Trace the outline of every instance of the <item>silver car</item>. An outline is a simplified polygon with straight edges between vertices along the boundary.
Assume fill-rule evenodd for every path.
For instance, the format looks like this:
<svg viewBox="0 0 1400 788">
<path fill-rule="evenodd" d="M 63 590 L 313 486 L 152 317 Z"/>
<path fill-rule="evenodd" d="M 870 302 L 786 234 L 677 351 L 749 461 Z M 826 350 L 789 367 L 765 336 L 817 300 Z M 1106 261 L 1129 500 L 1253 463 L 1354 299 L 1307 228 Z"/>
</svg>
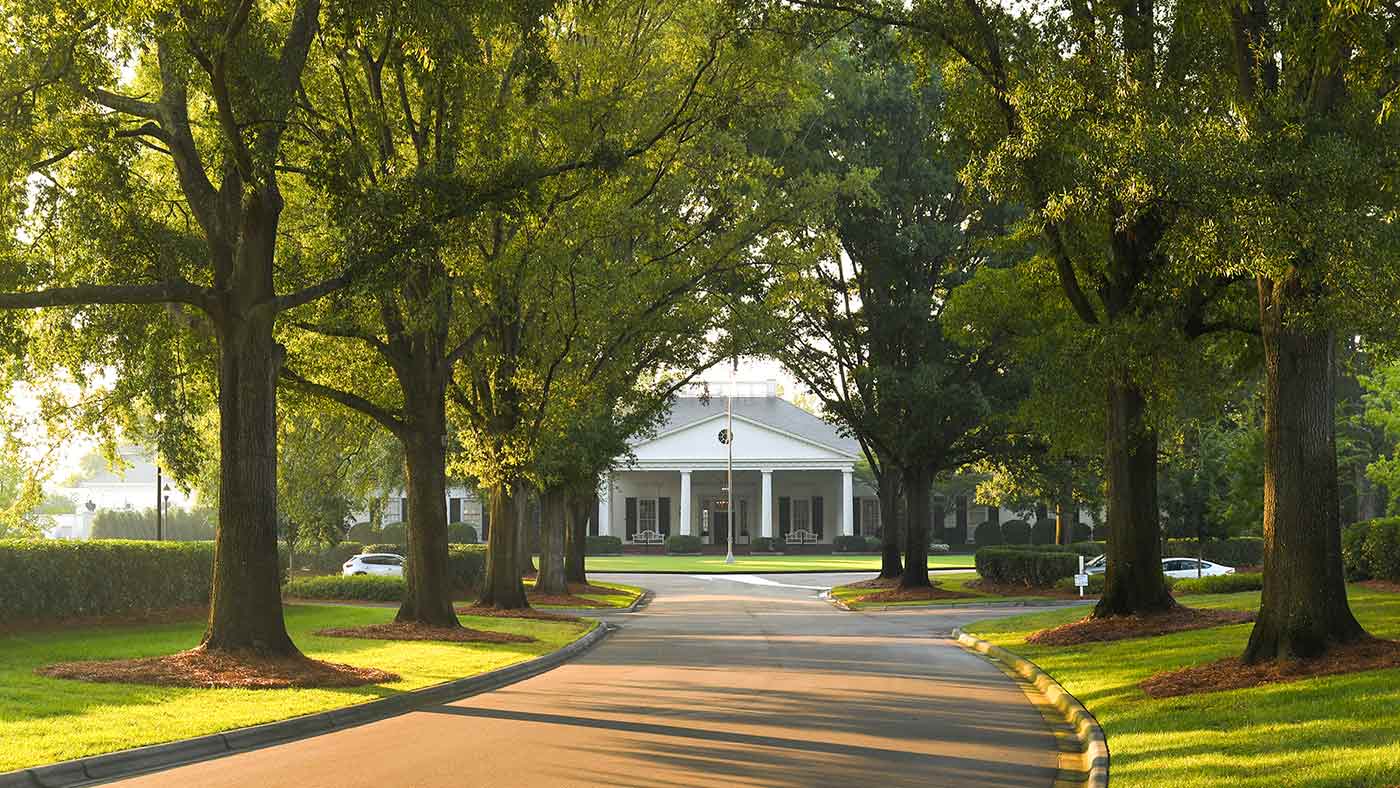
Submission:
<svg viewBox="0 0 1400 788">
<path fill-rule="evenodd" d="M 403 573 L 404 557 L 396 554 L 382 553 L 357 554 L 343 564 L 343 575 L 347 576 L 356 575 L 372 575 L 402 577 Z"/>
</svg>

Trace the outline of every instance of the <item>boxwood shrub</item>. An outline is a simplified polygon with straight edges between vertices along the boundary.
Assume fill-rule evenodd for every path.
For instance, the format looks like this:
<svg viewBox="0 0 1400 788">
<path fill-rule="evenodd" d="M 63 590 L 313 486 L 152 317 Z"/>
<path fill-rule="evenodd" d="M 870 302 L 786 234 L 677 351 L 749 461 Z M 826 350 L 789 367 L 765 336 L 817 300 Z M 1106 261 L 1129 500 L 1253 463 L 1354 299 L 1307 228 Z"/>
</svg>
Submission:
<svg viewBox="0 0 1400 788">
<path fill-rule="evenodd" d="M 1010 545 L 1027 545 L 1031 543 L 1031 526 L 1023 520 L 1013 519 L 1001 524 L 1002 537 L 1005 544 Z"/>
<path fill-rule="evenodd" d="M 403 579 L 396 577 L 361 575 L 357 576 L 328 576 L 295 578 L 283 586 L 283 597 L 310 599 L 396 602 L 402 600 L 406 585 Z"/>
<path fill-rule="evenodd" d="M 616 555 L 622 553 L 622 541 L 620 537 L 599 535 L 595 536 L 587 536 L 585 547 L 586 555 Z"/>
<path fill-rule="evenodd" d="M 1102 595 L 1105 583 L 1105 575 L 1101 573 L 1088 575 L 1088 584 L 1085 590 L 1086 595 Z M 1074 585 L 1074 579 L 1072 575 L 1056 581 L 1055 586 L 1056 590 L 1078 593 L 1078 587 Z"/>
<path fill-rule="evenodd" d="M 974 542 L 979 547 L 1000 545 L 1004 543 L 1002 532 L 1000 526 L 992 524 L 990 521 L 985 521 L 976 527 L 974 535 Z"/>
<path fill-rule="evenodd" d="M 1263 573 L 1236 573 L 1232 574 L 1195 578 L 1177 578 L 1171 586 L 1175 594 L 1205 594 L 1228 593 L 1262 590 Z"/>
<path fill-rule="evenodd" d="M 1238 537 L 1222 540 L 1208 540 L 1203 543 L 1201 556 L 1206 560 L 1231 567 L 1258 566 L 1263 563 L 1263 539 L 1258 537 Z M 1198 552 L 1197 539 L 1169 539 L 1164 557 L 1196 557 Z"/>
<path fill-rule="evenodd" d="M 373 544 L 365 544 L 361 550 L 361 554 L 383 553 L 391 553 L 406 557 L 407 553 L 406 543 L 375 543 Z"/>
<path fill-rule="evenodd" d="M 979 548 L 975 556 L 976 570 L 981 577 L 991 583 L 1035 587 L 1051 587 L 1061 578 L 1073 576 L 1078 569 L 1078 556 L 1070 552 L 1042 549 L 1029 549 L 1022 547 L 992 547 Z"/>
<path fill-rule="evenodd" d="M 1087 558 L 1093 558 L 1104 554 L 1106 543 L 1097 541 L 1083 541 L 1074 543 L 1069 546 L 1072 551 Z"/>
<path fill-rule="evenodd" d="M 463 523 L 454 523 L 448 525 L 448 538 L 450 543 L 457 544 L 475 544 L 479 542 L 478 534 L 476 528 L 471 525 Z"/>
<path fill-rule="evenodd" d="M 454 544 L 449 546 L 449 570 L 455 590 L 464 592 L 477 590 L 485 573 L 486 555 L 487 549 L 485 545 L 464 545 Z"/>
<path fill-rule="evenodd" d="M 1361 580 L 1374 579 L 1400 582 L 1400 517 L 1388 517 L 1357 523 L 1349 527 L 1343 532 L 1342 545 L 1344 567 L 1349 580 Z"/>
<path fill-rule="evenodd" d="M 35 539 L 31 540 L 0 540 L 0 622 L 61 619 L 84 616 L 120 615 L 208 604 L 210 596 L 214 547 L 212 542 L 165 542 L 122 540 L 79 541 Z"/>
<path fill-rule="evenodd" d="M 1031 529 L 1031 539 L 1033 544 L 1047 544 L 1054 543 L 1056 538 L 1056 521 L 1048 517 L 1036 520 Z"/>
<path fill-rule="evenodd" d="M 754 537 L 751 541 L 751 552 L 781 552 L 784 545 L 781 538 L 767 537 Z"/>
<path fill-rule="evenodd" d="M 358 542 L 348 541 L 343 541 L 299 558 L 299 564 L 318 572 L 339 573 L 344 563 L 354 556 L 363 552 L 364 545 Z M 298 556 L 304 556 L 299 549 Z"/>
<path fill-rule="evenodd" d="M 833 544 L 835 552 L 848 553 L 861 553 L 870 551 L 870 546 L 867 541 L 866 537 L 858 535 L 846 535 L 838 535 L 833 538 Z"/>
<path fill-rule="evenodd" d="M 700 537 L 693 535 L 672 535 L 667 538 L 666 543 L 666 550 L 668 554 L 695 554 L 701 552 L 701 541 Z"/>
</svg>

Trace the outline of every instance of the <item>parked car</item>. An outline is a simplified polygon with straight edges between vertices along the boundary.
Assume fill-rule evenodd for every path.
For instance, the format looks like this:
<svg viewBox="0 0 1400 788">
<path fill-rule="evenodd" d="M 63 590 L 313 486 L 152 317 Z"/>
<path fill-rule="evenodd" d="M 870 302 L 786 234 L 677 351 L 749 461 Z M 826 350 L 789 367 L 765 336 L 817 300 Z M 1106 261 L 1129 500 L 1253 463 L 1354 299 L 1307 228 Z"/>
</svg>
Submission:
<svg viewBox="0 0 1400 788">
<path fill-rule="evenodd" d="M 1198 562 L 1200 576 L 1210 576 L 1230 574 L 1235 572 L 1234 568 L 1192 558 L 1174 558 L 1162 558 L 1162 568 L 1165 575 L 1172 578 L 1193 578 L 1198 576 Z M 1106 571 L 1106 555 L 1102 555 L 1085 564 L 1085 570 L 1086 574 L 1100 574 Z"/>
<path fill-rule="evenodd" d="M 343 575 L 347 576 L 356 575 L 373 575 L 403 577 L 404 557 L 396 554 L 382 553 L 371 553 L 355 555 L 343 564 Z"/>
</svg>

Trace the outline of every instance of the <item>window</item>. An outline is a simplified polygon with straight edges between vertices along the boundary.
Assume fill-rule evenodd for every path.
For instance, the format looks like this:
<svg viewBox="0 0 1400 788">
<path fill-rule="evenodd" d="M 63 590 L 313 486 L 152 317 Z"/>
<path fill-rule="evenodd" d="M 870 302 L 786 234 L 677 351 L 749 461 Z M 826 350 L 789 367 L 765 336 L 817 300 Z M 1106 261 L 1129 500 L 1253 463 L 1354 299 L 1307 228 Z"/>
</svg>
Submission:
<svg viewBox="0 0 1400 788">
<path fill-rule="evenodd" d="M 639 498 L 638 503 L 638 531 L 658 531 L 658 501 L 654 498 Z"/>
<path fill-rule="evenodd" d="M 861 508 L 860 515 L 861 531 L 864 536 L 881 536 L 880 507 L 878 498 L 864 497 L 860 499 Z"/>
<path fill-rule="evenodd" d="M 792 509 L 792 530 L 801 530 L 806 531 L 811 530 L 810 507 L 810 499 L 804 498 L 794 498 L 791 503 Z"/>
<path fill-rule="evenodd" d="M 462 505 L 464 499 L 456 497 L 449 498 L 449 508 L 448 523 L 457 523 L 462 522 Z"/>
</svg>

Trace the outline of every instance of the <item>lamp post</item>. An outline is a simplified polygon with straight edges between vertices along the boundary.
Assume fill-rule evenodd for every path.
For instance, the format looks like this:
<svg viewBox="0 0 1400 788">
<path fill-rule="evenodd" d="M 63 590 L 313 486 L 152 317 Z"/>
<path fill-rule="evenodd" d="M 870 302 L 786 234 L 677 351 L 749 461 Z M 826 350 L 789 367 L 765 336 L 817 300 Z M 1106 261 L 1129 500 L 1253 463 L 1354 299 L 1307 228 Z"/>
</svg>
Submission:
<svg viewBox="0 0 1400 788">
<path fill-rule="evenodd" d="M 164 517 L 168 515 L 170 486 L 167 482 L 163 487 L 163 513 L 158 523 L 157 541 L 163 541 L 163 525 Z"/>
<path fill-rule="evenodd" d="M 156 541 L 162 541 L 163 521 L 163 505 L 162 501 L 163 491 L 163 478 L 161 466 L 157 465 L 157 478 L 156 535 Z"/>
<path fill-rule="evenodd" d="M 735 356 L 731 370 L 730 383 L 727 399 L 726 413 L 727 479 L 727 501 L 726 505 L 727 533 L 727 552 L 725 563 L 731 564 L 735 563 L 733 547 L 735 524 L 735 510 L 733 498 L 734 487 L 733 476 L 733 449 L 734 437 L 732 421 L 732 403 L 736 384 L 737 364 L 737 356 Z"/>
</svg>

